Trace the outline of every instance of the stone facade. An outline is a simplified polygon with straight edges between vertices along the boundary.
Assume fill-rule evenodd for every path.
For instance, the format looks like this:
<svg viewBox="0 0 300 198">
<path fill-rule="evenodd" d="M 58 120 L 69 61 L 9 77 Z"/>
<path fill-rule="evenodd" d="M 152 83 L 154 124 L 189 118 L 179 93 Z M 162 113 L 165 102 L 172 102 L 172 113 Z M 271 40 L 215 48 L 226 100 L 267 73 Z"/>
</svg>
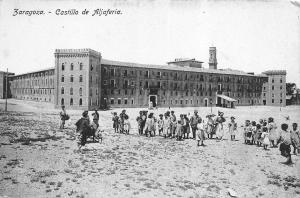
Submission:
<svg viewBox="0 0 300 198">
<path fill-rule="evenodd" d="M 14 76 L 11 77 L 10 90 L 11 88 L 12 97 L 18 99 L 27 100 L 31 100 L 47 102 L 54 102 L 54 68 L 49 68 L 51 69 L 47 69 L 28 73 Z"/>
<path fill-rule="evenodd" d="M 6 79 L 7 75 L 9 77 L 14 75 L 14 73 L 7 72 L 9 73 L 2 71 L 0 71 L 0 99 L 2 99 L 6 98 Z M 10 98 L 11 96 L 10 89 L 8 89 L 7 97 Z M 9 84 L 9 80 L 7 81 L 8 83 Z M 7 86 L 9 87 L 9 85 Z"/>
<path fill-rule="evenodd" d="M 192 59 L 177 59 L 165 65 L 142 64 L 114 61 L 103 59 L 100 53 L 90 49 L 57 49 L 54 54 L 55 56 L 55 67 L 51 69 L 29 73 L 12 77 L 11 90 L 14 98 L 30 100 L 45 101 L 54 103 L 57 108 L 64 104 L 68 109 L 87 109 L 91 110 L 101 108 L 105 108 L 109 106 L 113 108 L 136 107 L 148 107 L 151 102 L 153 106 L 164 107 L 186 107 L 209 106 L 224 106 L 231 107 L 232 103 L 228 102 L 224 102 L 227 97 L 236 101 L 234 105 L 280 105 L 280 98 L 285 99 L 285 76 L 280 71 L 269 72 L 259 75 L 228 69 L 217 69 L 216 48 L 210 48 L 210 69 L 201 67 L 203 62 Z M 274 91 L 274 104 L 272 101 L 272 86 L 277 87 Z M 283 100 L 281 105 L 285 107 L 285 100 Z M 280 91 L 281 85 L 284 90 Z"/>
<path fill-rule="evenodd" d="M 286 106 L 286 71 L 284 70 L 270 70 L 263 73 L 268 76 L 268 82 L 264 83 L 263 86 L 263 96 L 262 94 L 263 105 L 274 106 Z"/>
</svg>

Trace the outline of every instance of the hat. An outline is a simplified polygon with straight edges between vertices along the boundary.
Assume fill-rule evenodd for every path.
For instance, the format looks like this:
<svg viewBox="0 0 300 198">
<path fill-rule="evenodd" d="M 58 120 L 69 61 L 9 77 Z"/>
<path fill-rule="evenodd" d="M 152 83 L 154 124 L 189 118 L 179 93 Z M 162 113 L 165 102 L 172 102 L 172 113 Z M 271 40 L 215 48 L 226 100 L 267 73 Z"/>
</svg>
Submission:
<svg viewBox="0 0 300 198">
<path fill-rule="evenodd" d="M 85 110 L 82 114 L 83 117 L 86 117 L 88 115 L 88 111 Z"/>
<path fill-rule="evenodd" d="M 198 113 L 198 110 L 194 110 L 194 113 Z"/>
<path fill-rule="evenodd" d="M 117 115 L 117 112 L 113 112 L 114 115 Z"/>
<path fill-rule="evenodd" d="M 163 115 L 164 114 L 159 114 L 159 117 L 162 117 Z"/>
<path fill-rule="evenodd" d="M 225 115 L 224 114 L 223 112 L 219 111 L 218 110 L 218 115 L 221 116 Z"/>
<path fill-rule="evenodd" d="M 122 112 L 126 112 L 125 108 L 124 110 L 123 108 Z"/>
<path fill-rule="evenodd" d="M 231 116 L 231 119 L 235 119 L 235 117 Z"/>
</svg>

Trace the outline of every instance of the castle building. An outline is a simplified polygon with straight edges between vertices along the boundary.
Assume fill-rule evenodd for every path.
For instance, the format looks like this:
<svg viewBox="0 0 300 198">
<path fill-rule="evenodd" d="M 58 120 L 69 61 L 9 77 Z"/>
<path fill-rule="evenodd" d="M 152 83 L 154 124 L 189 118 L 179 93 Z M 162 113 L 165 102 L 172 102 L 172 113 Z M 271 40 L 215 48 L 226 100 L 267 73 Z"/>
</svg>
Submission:
<svg viewBox="0 0 300 198">
<path fill-rule="evenodd" d="M 7 94 L 8 99 L 9 97 L 10 99 L 11 95 L 9 87 L 9 80 L 8 82 L 9 77 L 14 75 L 14 73 L 10 73 L 9 71 L 9 73 L 2 71 L 0 71 L 0 99 L 6 98 L 6 94 Z M 8 92 L 6 93 L 6 87 L 8 88 Z M 6 86 L 6 83 L 8 83 L 8 86 Z"/>
<path fill-rule="evenodd" d="M 271 93 L 270 77 L 277 79 L 277 75 L 267 72 L 263 74 L 256 75 L 236 70 L 228 69 L 217 69 L 216 47 L 210 47 L 209 52 L 209 69 L 202 66 L 203 62 L 192 59 L 176 59 L 164 65 L 141 64 L 103 59 L 101 53 L 95 51 L 90 49 L 57 49 L 54 54 L 55 58 L 55 67 L 45 70 L 28 73 L 11 77 L 11 89 L 13 98 L 51 102 L 58 108 L 63 104 L 69 109 L 87 109 L 91 110 L 101 108 L 105 108 L 109 106 L 114 108 L 123 107 L 148 107 L 150 103 L 155 107 L 185 107 L 212 106 L 233 107 L 237 105 L 279 105 L 281 95 L 274 94 L 274 104 L 267 94 Z M 273 83 L 274 87 L 279 88 L 285 81 L 286 74 L 280 74 L 279 83 Z M 282 92 L 282 98 L 285 98 L 285 92 Z M 285 107 L 285 102 L 280 104 Z M 266 97 L 262 96 L 266 93 Z"/>
</svg>

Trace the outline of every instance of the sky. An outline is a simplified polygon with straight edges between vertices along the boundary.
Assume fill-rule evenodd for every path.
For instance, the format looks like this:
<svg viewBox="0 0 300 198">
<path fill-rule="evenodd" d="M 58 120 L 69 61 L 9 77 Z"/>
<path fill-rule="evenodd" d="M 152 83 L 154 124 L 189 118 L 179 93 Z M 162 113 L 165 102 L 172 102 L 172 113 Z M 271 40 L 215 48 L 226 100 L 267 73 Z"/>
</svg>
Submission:
<svg viewBox="0 0 300 198">
<path fill-rule="evenodd" d="M 295 82 L 300 88 L 300 1 L 278 1 L 274 0 L 258 1 L 254 0 L 242 1 L 205 0 L 201 1 L 189 0 L 151 0 L 145 1 L 131 0 L 99 1 L 67 0 L 63 1 L 53 0 L 0 0 L 0 70 L 8 70 L 17 74 L 54 67 L 54 49 L 85 48 L 90 48 L 100 52 L 105 59 L 151 64 L 164 64 L 177 58 L 194 58 L 204 62 L 203 66 L 208 68 L 209 46 L 217 47 L 218 69 L 230 68 L 250 72 L 261 73 L 267 70 L 287 70 L 287 82 Z M 118 15 L 98 16 L 91 16 L 95 9 L 103 9 L 120 10 L 122 14 Z M 44 10 L 44 15 L 14 15 L 14 9 L 29 11 L 36 10 Z M 78 9 L 79 15 L 56 15 L 56 9 L 66 10 Z M 91 11 L 87 16 L 80 13 L 85 9 Z"/>
</svg>

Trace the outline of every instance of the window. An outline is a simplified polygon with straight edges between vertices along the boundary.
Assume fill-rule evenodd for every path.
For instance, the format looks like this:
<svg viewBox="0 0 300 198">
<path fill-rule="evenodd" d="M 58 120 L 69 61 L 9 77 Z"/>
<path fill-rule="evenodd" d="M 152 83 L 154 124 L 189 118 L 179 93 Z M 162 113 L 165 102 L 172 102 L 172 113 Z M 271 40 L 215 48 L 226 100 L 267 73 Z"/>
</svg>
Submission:
<svg viewBox="0 0 300 198">
<path fill-rule="evenodd" d="M 63 62 L 62 65 L 62 71 L 64 71 L 65 67 Z"/>
<path fill-rule="evenodd" d="M 281 77 L 280 82 L 281 84 L 283 81 Z"/>
<path fill-rule="evenodd" d="M 111 80 L 110 82 L 110 86 L 113 87 L 115 87 L 115 80 Z"/>
<path fill-rule="evenodd" d="M 64 105 L 64 98 L 62 98 L 61 101 L 61 105 Z"/>
<path fill-rule="evenodd" d="M 64 87 L 62 87 L 61 90 L 61 94 L 64 94 Z"/>
<path fill-rule="evenodd" d="M 272 86 L 272 90 L 274 90 L 274 86 Z"/>
<path fill-rule="evenodd" d="M 103 83 L 105 85 L 107 85 L 107 80 L 104 80 Z"/>
<path fill-rule="evenodd" d="M 126 105 L 128 101 L 126 100 L 128 99 L 124 99 L 124 104 Z"/>
<path fill-rule="evenodd" d="M 61 78 L 61 82 L 64 82 L 64 75 L 62 75 Z"/>
<path fill-rule="evenodd" d="M 73 88 L 71 86 L 70 91 L 70 95 L 73 95 Z"/>
<path fill-rule="evenodd" d="M 121 104 L 121 99 L 118 99 L 118 104 Z"/>
<path fill-rule="evenodd" d="M 272 79 L 272 83 L 274 83 L 274 79 Z"/>
<path fill-rule="evenodd" d="M 71 63 L 70 68 L 71 71 L 73 71 L 74 67 L 73 63 Z"/>
<path fill-rule="evenodd" d="M 127 89 L 124 90 L 124 91 L 125 96 L 126 95 L 128 94 Z"/>
<path fill-rule="evenodd" d="M 280 105 L 282 103 L 282 99 L 280 99 Z"/>
<path fill-rule="evenodd" d="M 79 95 L 82 96 L 82 88 L 80 86 L 79 91 Z"/>
<path fill-rule="evenodd" d="M 125 78 L 127 75 L 127 70 L 126 71 L 125 69 L 123 74 Z"/>
<path fill-rule="evenodd" d="M 79 82 L 83 82 L 83 76 L 81 74 L 79 77 Z"/>
<path fill-rule="evenodd" d="M 80 63 L 80 70 L 84 69 L 83 68 L 83 63 Z"/>
<path fill-rule="evenodd" d="M 132 105 L 134 105 L 134 99 L 132 99 L 131 102 Z"/>
<path fill-rule="evenodd" d="M 282 86 L 280 86 L 280 90 L 282 90 Z"/>
<path fill-rule="evenodd" d="M 83 105 L 82 104 L 82 99 L 80 97 L 79 102 L 79 106 Z"/>
<path fill-rule="evenodd" d="M 274 103 L 274 99 L 272 99 L 272 103 Z"/>
<path fill-rule="evenodd" d="M 73 98 L 71 98 L 70 101 L 70 106 L 74 105 L 73 104 Z"/>
<path fill-rule="evenodd" d="M 111 90 L 111 94 L 113 95 L 114 94 L 114 90 L 112 88 Z"/>
<path fill-rule="evenodd" d="M 111 69 L 111 76 L 114 76 L 115 74 L 115 70 L 113 69 Z"/>
<path fill-rule="evenodd" d="M 188 100 L 186 100 L 186 104 L 188 104 Z"/>
<path fill-rule="evenodd" d="M 73 82 L 73 75 L 71 75 L 70 80 L 70 82 Z"/>
<path fill-rule="evenodd" d="M 90 65 L 90 71 L 94 70 L 93 69 L 93 65 Z"/>
<path fill-rule="evenodd" d="M 110 100 L 110 104 L 114 104 L 114 99 L 112 97 Z"/>
</svg>

